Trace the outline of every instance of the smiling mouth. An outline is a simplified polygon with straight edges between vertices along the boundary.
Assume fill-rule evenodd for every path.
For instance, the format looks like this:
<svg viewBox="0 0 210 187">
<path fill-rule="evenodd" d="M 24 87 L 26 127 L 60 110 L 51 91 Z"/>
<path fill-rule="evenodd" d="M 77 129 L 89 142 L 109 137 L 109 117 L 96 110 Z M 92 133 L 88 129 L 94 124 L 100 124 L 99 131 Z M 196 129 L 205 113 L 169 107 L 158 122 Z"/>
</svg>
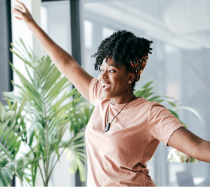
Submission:
<svg viewBox="0 0 210 187">
<path fill-rule="evenodd" d="M 107 85 L 103 85 L 102 88 L 102 90 L 107 90 L 111 88 L 111 86 Z"/>
</svg>

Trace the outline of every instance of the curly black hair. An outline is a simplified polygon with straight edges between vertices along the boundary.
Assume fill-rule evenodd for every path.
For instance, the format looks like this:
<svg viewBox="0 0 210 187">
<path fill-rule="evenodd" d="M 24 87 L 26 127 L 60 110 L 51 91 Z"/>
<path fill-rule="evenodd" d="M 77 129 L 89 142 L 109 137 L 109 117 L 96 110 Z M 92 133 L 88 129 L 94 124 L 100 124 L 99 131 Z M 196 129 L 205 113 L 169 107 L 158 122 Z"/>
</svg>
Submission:
<svg viewBox="0 0 210 187">
<path fill-rule="evenodd" d="M 150 41 L 142 37 L 137 37 L 131 32 L 124 30 L 119 30 L 121 31 L 114 32 L 111 36 L 107 38 L 102 41 L 98 48 L 98 51 L 91 56 L 92 57 L 96 57 L 96 61 L 94 65 L 95 66 L 95 70 L 98 70 L 103 62 L 104 58 L 106 58 L 105 62 L 107 62 L 108 58 L 111 57 L 116 65 L 120 65 L 118 66 L 125 65 L 127 73 L 128 72 L 133 72 L 132 67 L 131 67 L 129 62 L 134 60 L 137 58 L 141 59 L 144 55 L 149 53 L 152 54 L 151 52 L 152 48 L 150 48 L 151 43 L 154 41 Z M 134 86 L 135 88 L 135 81 L 133 81 L 132 86 L 132 90 L 135 91 Z"/>
</svg>

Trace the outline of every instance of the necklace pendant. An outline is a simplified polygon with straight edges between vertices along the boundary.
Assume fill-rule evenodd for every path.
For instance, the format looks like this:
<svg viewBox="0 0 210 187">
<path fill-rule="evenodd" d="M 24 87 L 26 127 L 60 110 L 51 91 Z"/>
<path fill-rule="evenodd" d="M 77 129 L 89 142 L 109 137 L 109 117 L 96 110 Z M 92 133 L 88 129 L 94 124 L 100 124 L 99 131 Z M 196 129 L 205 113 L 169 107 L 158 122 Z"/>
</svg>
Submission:
<svg viewBox="0 0 210 187">
<path fill-rule="evenodd" d="M 109 130 L 110 124 L 109 122 L 108 125 L 106 127 L 105 132 L 107 132 Z"/>
</svg>

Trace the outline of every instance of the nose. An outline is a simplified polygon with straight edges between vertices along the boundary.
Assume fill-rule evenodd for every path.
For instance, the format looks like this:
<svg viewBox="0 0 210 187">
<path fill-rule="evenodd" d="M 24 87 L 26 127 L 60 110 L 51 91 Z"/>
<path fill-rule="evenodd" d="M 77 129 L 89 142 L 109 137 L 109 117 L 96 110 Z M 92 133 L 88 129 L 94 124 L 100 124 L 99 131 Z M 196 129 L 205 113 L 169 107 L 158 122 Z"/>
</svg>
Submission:
<svg viewBox="0 0 210 187">
<path fill-rule="evenodd" d="M 100 73 L 101 79 L 107 78 L 108 77 L 107 72 L 105 69 L 104 71 L 103 71 Z"/>
</svg>

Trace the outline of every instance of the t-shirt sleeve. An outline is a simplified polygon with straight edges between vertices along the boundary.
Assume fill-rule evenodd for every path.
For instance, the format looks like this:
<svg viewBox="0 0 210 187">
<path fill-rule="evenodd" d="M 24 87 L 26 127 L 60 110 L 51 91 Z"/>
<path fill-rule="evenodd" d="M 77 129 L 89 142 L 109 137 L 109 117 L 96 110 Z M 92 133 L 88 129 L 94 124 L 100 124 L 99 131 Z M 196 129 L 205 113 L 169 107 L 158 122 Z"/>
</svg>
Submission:
<svg viewBox="0 0 210 187">
<path fill-rule="evenodd" d="M 99 80 L 94 77 L 93 78 L 90 83 L 89 88 L 89 99 L 90 103 L 94 105 L 95 106 L 99 99 L 101 92 L 102 87 L 99 81 Z"/>
<path fill-rule="evenodd" d="M 154 102 L 151 106 L 149 110 L 149 128 L 151 133 L 153 137 L 164 143 L 167 147 L 168 145 L 168 141 L 171 136 L 174 132 L 176 130 L 181 127 L 185 127 L 171 112 L 158 102 Z"/>
</svg>

